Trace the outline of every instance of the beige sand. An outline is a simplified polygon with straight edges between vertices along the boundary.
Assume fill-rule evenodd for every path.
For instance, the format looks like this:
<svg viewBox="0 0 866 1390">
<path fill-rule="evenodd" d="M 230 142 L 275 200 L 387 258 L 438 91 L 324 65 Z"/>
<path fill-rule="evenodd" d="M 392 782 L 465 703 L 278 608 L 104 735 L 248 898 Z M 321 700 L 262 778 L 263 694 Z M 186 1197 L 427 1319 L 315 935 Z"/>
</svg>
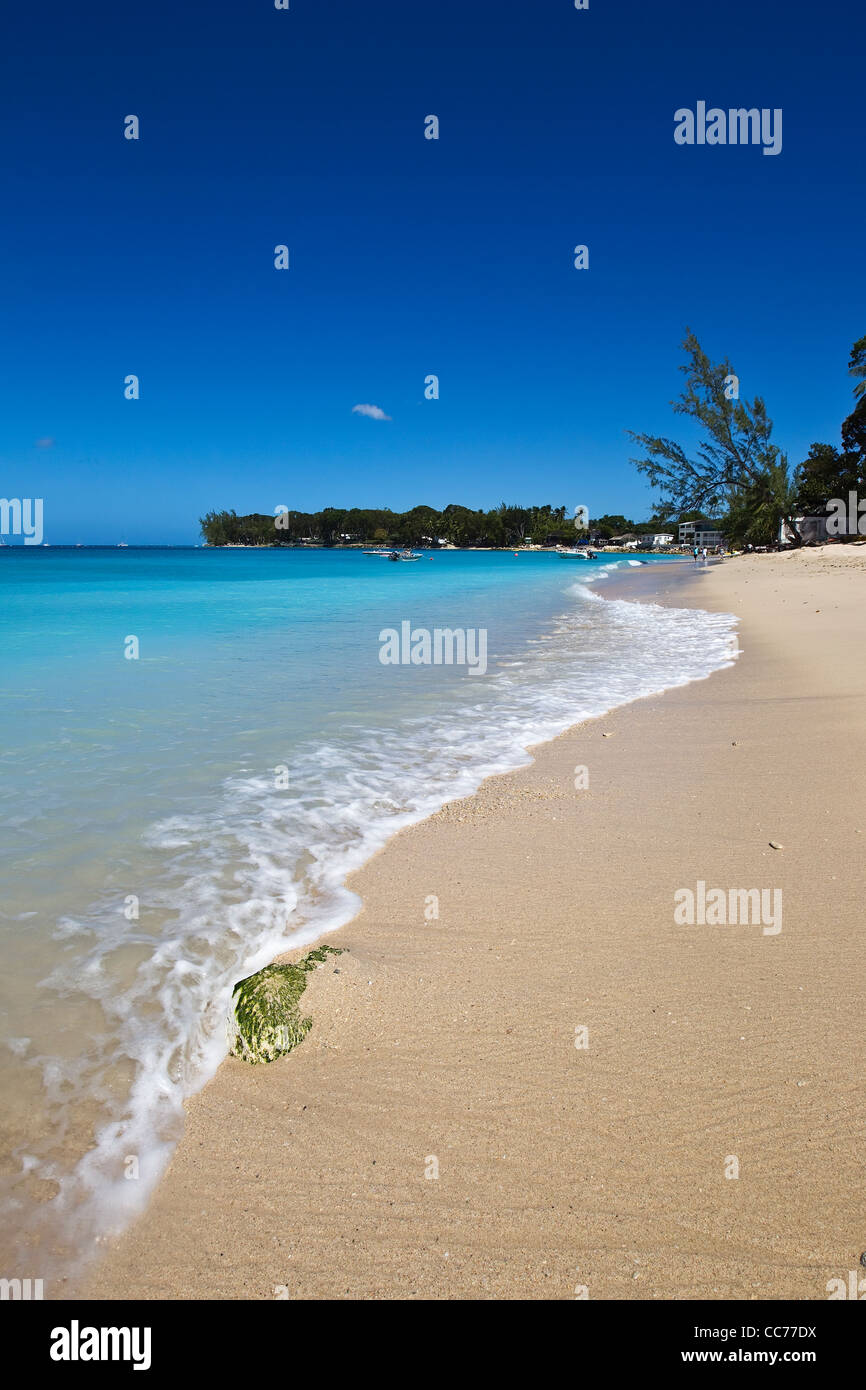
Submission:
<svg viewBox="0 0 866 1390">
<path fill-rule="evenodd" d="M 270 1299 L 281 1286 L 294 1298 L 570 1298 L 584 1285 L 592 1298 L 826 1298 L 827 1279 L 848 1275 L 866 1244 L 863 1186 L 864 838 L 866 549 L 730 560 L 689 585 L 689 602 L 740 613 L 743 654 L 735 667 L 689 687 L 625 707 L 539 748 L 532 768 L 488 781 L 478 794 L 396 837 L 354 880 L 365 910 L 330 941 L 350 951 L 313 976 L 307 995 L 315 1029 L 296 1054 L 267 1068 L 229 1060 L 190 1106 L 187 1133 L 147 1215 L 109 1252 L 88 1289 L 95 1297 Z M 673 893 L 701 879 L 711 886 L 783 889 L 784 929 L 769 937 L 757 926 L 677 926 Z M 575 765 L 589 767 L 590 790 L 574 790 Z M 439 898 L 439 921 L 425 921 L 425 899 Z M 575 1029 L 589 1028 L 589 1048 L 575 1048 Z"/>
</svg>

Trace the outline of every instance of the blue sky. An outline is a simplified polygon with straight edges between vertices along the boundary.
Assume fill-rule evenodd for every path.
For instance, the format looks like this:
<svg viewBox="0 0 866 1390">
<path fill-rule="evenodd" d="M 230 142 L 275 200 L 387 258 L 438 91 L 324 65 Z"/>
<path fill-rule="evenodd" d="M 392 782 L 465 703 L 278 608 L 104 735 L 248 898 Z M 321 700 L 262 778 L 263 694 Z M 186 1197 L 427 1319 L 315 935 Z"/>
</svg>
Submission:
<svg viewBox="0 0 866 1390">
<path fill-rule="evenodd" d="M 0 374 L 0 496 L 43 497 L 48 542 L 195 542 L 204 510 L 433 505 L 539 501 L 647 517 L 652 497 L 630 464 L 626 428 L 686 436 L 667 405 L 680 388 L 679 345 L 689 324 L 713 357 L 731 356 L 745 395 L 763 394 L 790 459 L 799 462 L 814 439 L 834 441 L 852 402 L 847 356 L 864 331 L 863 11 L 848 0 L 734 0 L 713 7 L 690 0 L 594 0 L 581 12 L 568 0 L 438 0 L 434 5 L 392 0 L 292 0 L 288 13 L 265 1 L 72 5 L 51 0 L 8 17 L 0 153 L 5 212 L 0 239 L 5 358 Z M 772 158 L 756 147 L 678 147 L 673 138 L 675 109 L 707 105 L 783 108 L 783 152 Z M 392 418 L 380 422 L 352 413 L 356 403 L 375 403 Z M 590 270 L 574 270 L 572 247 L 589 245 Z M 291 270 L 274 270 L 274 246 L 290 246 Z M 123 399 L 126 374 L 140 376 L 141 400 Z M 123 139 L 123 118 L 140 116 L 140 140 Z M 424 400 L 424 378 L 439 375 L 440 400 Z M 424 140 L 426 115 L 439 115 L 440 140 Z"/>
</svg>

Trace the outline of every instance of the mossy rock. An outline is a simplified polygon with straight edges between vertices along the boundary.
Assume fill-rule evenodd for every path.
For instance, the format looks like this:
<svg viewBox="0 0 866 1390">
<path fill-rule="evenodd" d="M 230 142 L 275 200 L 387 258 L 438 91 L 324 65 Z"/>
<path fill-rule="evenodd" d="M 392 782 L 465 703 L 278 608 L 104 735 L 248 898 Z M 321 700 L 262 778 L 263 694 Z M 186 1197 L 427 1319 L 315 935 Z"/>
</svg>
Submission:
<svg viewBox="0 0 866 1390">
<path fill-rule="evenodd" d="M 304 1038 L 312 1026 L 312 1019 L 301 1017 L 299 1003 L 307 982 L 307 974 L 330 955 L 342 954 L 340 949 L 324 945 L 312 951 L 298 963 L 270 965 L 241 981 L 234 988 L 232 1010 L 227 1024 L 230 1055 L 253 1064 L 272 1061 L 292 1051 Z"/>
</svg>

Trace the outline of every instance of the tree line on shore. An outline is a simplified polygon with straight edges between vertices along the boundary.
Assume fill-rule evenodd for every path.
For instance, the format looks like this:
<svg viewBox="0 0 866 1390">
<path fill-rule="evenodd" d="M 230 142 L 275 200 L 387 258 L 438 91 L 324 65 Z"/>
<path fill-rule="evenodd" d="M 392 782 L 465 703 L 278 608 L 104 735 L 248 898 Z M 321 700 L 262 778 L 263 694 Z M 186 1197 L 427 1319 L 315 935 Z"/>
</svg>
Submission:
<svg viewBox="0 0 866 1390">
<path fill-rule="evenodd" d="M 208 545 L 289 545 L 312 543 L 327 546 L 354 544 L 397 547 L 448 544 L 463 547 L 513 548 L 528 543 L 539 545 L 572 544 L 577 540 L 605 541 L 624 536 L 672 533 L 676 542 L 679 522 L 704 519 L 724 534 L 730 544 L 774 545 L 783 522 L 794 545 L 803 544 L 799 516 L 825 516 L 834 498 L 847 501 L 851 492 L 866 501 L 866 334 L 851 349 L 848 370 L 855 379 L 855 407 L 840 425 L 840 444 L 813 442 L 806 459 L 794 467 L 772 437 L 773 425 L 761 396 L 740 400 L 739 381 L 728 359 L 714 364 L 689 329 L 684 340 L 686 387 L 671 408 L 699 425 L 700 439 L 692 454 L 671 438 L 627 431 L 643 453 L 631 461 L 658 493 L 651 519 L 637 523 L 620 514 L 592 518 L 581 529 L 565 506 L 501 504 L 490 510 L 477 510 L 453 503 L 440 510 L 422 504 L 402 513 L 384 509 L 328 507 L 314 513 L 277 509 L 278 514 L 237 515 L 234 511 L 211 511 L 199 521 Z M 839 533 L 840 540 L 857 538 L 856 507 L 853 527 Z"/>
<path fill-rule="evenodd" d="M 577 530 L 573 516 L 565 506 L 524 506 L 503 503 L 488 512 L 451 504 L 440 510 L 421 504 L 404 513 L 381 509 L 330 507 L 315 513 L 288 511 L 279 515 L 255 514 L 240 517 L 233 511 L 211 512 L 201 519 L 202 534 L 210 545 L 292 545 L 306 541 L 327 546 L 357 544 L 395 546 L 430 546 L 445 542 L 460 547 L 514 548 L 528 542 L 541 545 L 574 544 L 576 539 L 608 540 L 620 535 L 653 533 L 666 529 L 658 520 L 636 523 L 621 515 L 609 515 L 589 520 L 587 526 Z"/>
</svg>

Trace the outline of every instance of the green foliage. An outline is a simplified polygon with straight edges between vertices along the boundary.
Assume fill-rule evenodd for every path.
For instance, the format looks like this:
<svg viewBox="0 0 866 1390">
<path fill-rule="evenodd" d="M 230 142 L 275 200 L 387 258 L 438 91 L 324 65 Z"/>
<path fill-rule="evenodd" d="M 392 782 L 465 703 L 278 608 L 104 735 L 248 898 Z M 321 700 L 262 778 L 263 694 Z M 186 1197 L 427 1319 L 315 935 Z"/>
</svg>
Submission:
<svg viewBox="0 0 866 1390">
<path fill-rule="evenodd" d="M 546 505 L 527 507 L 502 503 L 489 511 L 471 509 L 452 503 L 440 511 L 423 504 L 403 513 L 384 510 L 328 508 L 312 514 L 291 511 L 279 517 L 257 514 L 240 517 L 233 511 L 209 512 L 200 521 L 202 534 L 208 545 L 295 545 L 307 542 L 328 546 L 346 544 L 405 546 L 414 547 L 436 545 L 440 539 L 458 546 L 513 548 L 529 540 L 537 544 L 573 543 L 577 532 L 565 506 Z"/>
<path fill-rule="evenodd" d="M 810 448 L 808 456 L 796 470 L 794 482 L 797 509 L 805 514 L 824 514 L 828 500 L 836 498 L 847 500 L 849 489 L 863 494 L 866 490 L 866 458 L 854 452 L 841 452 L 830 444 L 814 443 Z"/>
<path fill-rule="evenodd" d="M 229 1021 L 229 1046 L 231 1055 L 254 1064 L 269 1062 L 289 1052 L 301 1042 L 312 1026 L 312 1019 L 300 1017 L 299 1001 L 306 987 L 306 975 L 329 956 L 342 954 L 341 949 L 324 945 L 310 952 L 296 964 L 273 964 L 239 982 L 233 992 L 233 1006 Z"/>
<path fill-rule="evenodd" d="M 866 334 L 853 344 L 849 361 L 849 373 L 858 380 L 854 388 L 854 395 L 858 402 L 854 410 L 843 422 L 841 431 L 844 451 L 859 456 L 861 463 L 861 473 L 866 454 Z"/>
<path fill-rule="evenodd" d="M 687 384 L 677 401 L 671 403 L 675 413 L 689 417 L 700 427 L 700 439 L 692 458 L 681 445 L 666 437 L 628 432 L 646 453 L 631 461 L 660 493 L 658 509 L 662 515 L 694 513 L 712 514 L 727 505 L 729 518 L 723 529 L 729 529 L 733 539 L 752 539 L 760 534 L 765 544 L 777 538 L 779 523 L 784 517 L 799 540 L 792 513 L 794 494 L 789 483 L 787 459 L 772 441 L 772 424 L 762 398 L 755 396 L 752 401 L 729 398 L 725 388 L 735 374 L 729 360 L 713 364 L 689 329 L 682 345 L 688 357 L 682 368 Z"/>
<path fill-rule="evenodd" d="M 854 388 L 855 398 L 859 400 L 866 395 L 866 334 L 853 344 L 849 361 L 849 373 L 857 379 L 857 383 Z"/>
<path fill-rule="evenodd" d="M 209 545 L 298 545 L 305 541 L 321 545 L 361 544 L 366 546 L 421 547 L 445 541 L 462 548 L 471 546 L 512 549 L 529 542 L 539 545 L 572 545 L 579 540 L 670 531 L 676 536 L 677 521 L 698 516 L 697 511 L 673 517 L 658 515 L 639 523 L 616 513 L 590 519 L 587 528 L 579 532 L 566 506 L 541 505 L 524 507 L 503 502 L 489 511 L 471 509 L 452 503 L 440 512 L 426 505 L 417 506 L 405 513 L 329 508 L 317 514 L 289 512 L 277 527 L 273 516 L 255 514 L 239 518 L 234 511 L 211 512 L 201 519 L 202 534 Z"/>
<path fill-rule="evenodd" d="M 795 487 L 789 478 L 786 463 L 782 460 L 769 467 L 766 473 L 744 487 L 733 495 L 728 515 L 721 524 L 721 528 L 728 539 L 735 544 L 772 545 L 778 540 L 780 519 L 792 515 L 797 509 L 795 505 Z"/>
<path fill-rule="evenodd" d="M 797 508 L 806 514 L 821 515 L 826 514 L 827 504 L 834 499 L 840 499 L 847 505 L 849 491 L 854 491 L 861 499 L 866 493 L 866 335 L 853 344 L 849 361 L 849 372 L 859 380 L 853 391 L 858 402 L 851 414 L 841 423 L 842 451 L 832 444 L 813 443 L 806 458 L 795 471 L 794 488 Z"/>
<path fill-rule="evenodd" d="M 849 373 L 857 379 L 853 394 L 859 403 L 842 424 L 842 438 L 845 451 L 859 456 L 861 461 L 860 467 L 861 475 L 866 457 L 866 334 L 853 344 L 849 361 Z"/>
<path fill-rule="evenodd" d="M 841 430 L 844 452 L 860 457 L 861 461 L 866 457 L 866 398 L 864 398 L 851 414 L 843 421 Z"/>
<path fill-rule="evenodd" d="M 589 534 L 607 539 L 617 536 L 632 533 L 636 531 L 635 523 L 620 514 L 606 514 L 601 517 L 590 519 L 588 529 Z"/>
<path fill-rule="evenodd" d="M 729 399 L 726 394 L 726 380 L 735 374 L 729 360 L 713 364 L 689 329 L 682 345 L 689 359 L 680 369 L 686 376 L 686 387 L 677 401 L 671 402 L 674 413 L 689 417 L 701 427 L 701 437 L 692 459 L 683 447 L 669 438 L 627 431 L 631 438 L 645 450 L 645 456 L 631 460 L 660 493 L 658 508 L 662 515 L 681 514 L 691 510 L 714 513 L 735 494 L 767 478 L 782 456 L 771 440 L 772 426 L 762 399 L 756 396 L 753 401 Z"/>
</svg>

